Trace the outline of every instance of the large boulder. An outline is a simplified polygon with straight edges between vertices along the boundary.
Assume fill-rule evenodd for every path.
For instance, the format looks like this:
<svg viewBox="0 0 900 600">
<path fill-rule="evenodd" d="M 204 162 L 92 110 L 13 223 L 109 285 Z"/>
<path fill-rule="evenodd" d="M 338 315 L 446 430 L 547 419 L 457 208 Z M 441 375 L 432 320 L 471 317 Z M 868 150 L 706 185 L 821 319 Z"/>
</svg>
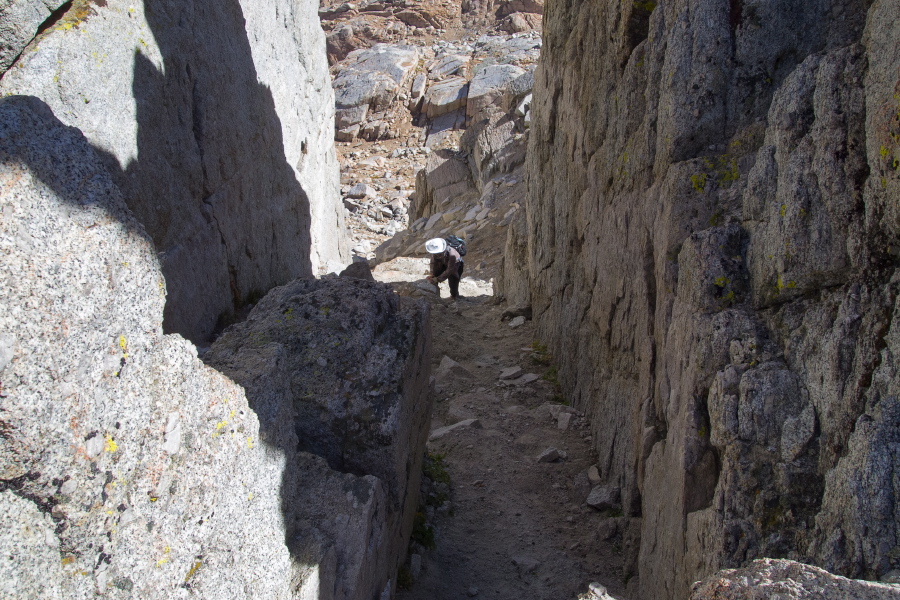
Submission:
<svg viewBox="0 0 900 600">
<path fill-rule="evenodd" d="M 450 75 L 460 75 L 465 76 L 465 70 L 471 59 L 471 56 L 454 53 L 449 53 L 437 59 L 431 64 L 427 65 L 428 74 L 428 78 L 432 80 L 440 80 Z"/>
<path fill-rule="evenodd" d="M 471 120 L 477 116 L 479 112 L 504 96 L 507 86 L 525 74 L 525 70 L 514 65 L 502 64 L 490 65 L 479 70 L 469 84 L 466 106 L 467 117 Z"/>
<path fill-rule="evenodd" d="M 517 132 L 517 120 L 494 106 L 480 113 L 481 119 L 473 123 L 462 136 L 460 143 L 461 150 L 467 153 L 471 174 L 479 189 L 483 189 L 487 182 L 500 173 L 508 173 L 524 163 L 527 146 L 527 137 Z"/>
<path fill-rule="evenodd" d="M 532 30 L 540 30 L 542 22 L 541 16 L 533 14 L 527 13 L 514 12 L 501 20 L 498 26 L 500 30 L 511 34 L 524 32 Z"/>
<path fill-rule="evenodd" d="M 2 385 L 0 453 L 0 553 L 15 560 L 0 560 L 0 595 L 12 598 L 169 598 L 183 589 L 200 598 L 293 598 L 293 588 L 310 593 L 319 580 L 285 546 L 281 492 L 285 453 L 261 440 L 259 423 L 240 386 L 199 362 L 194 346 L 177 335 L 162 335 L 162 317 L 166 288 L 153 243 L 127 208 L 100 155 L 77 129 L 60 124 L 46 105 L 34 98 L 10 97 L 0 100 L 0 215 L 0 378 Z"/>
<path fill-rule="evenodd" d="M 425 167 L 418 172 L 416 178 L 416 191 L 415 200 L 410 209 L 410 219 L 414 220 L 424 217 L 429 217 L 442 210 L 451 199 L 467 196 L 477 197 L 477 190 L 473 181 L 471 172 L 467 163 L 462 157 L 450 150 L 439 150 L 429 154 Z"/>
<path fill-rule="evenodd" d="M 429 86 L 424 96 L 422 111 L 430 120 L 452 112 L 458 109 L 465 107 L 468 94 L 469 85 L 464 78 L 454 76 L 435 83 Z"/>
<path fill-rule="evenodd" d="M 527 34 L 515 36 L 493 35 L 483 35 L 476 40 L 475 47 L 476 54 L 487 60 L 487 64 L 496 63 L 524 66 L 535 63 L 541 54 L 542 40 L 540 35 L 536 31 Z"/>
<path fill-rule="evenodd" d="M 528 13 L 542 15 L 544 10 L 544 3 L 539 0 L 499 0 L 495 13 L 498 19 L 515 13 Z"/>
<path fill-rule="evenodd" d="M 343 512 L 326 497 L 319 498 L 315 515 L 308 510 L 306 482 L 309 477 L 302 468 L 288 469 L 282 483 L 286 525 L 291 543 L 303 548 L 324 536 L 324 548 L 336 552 L 337 587 L 345 587 L 348 598 L 373 598 L 385 587 L 403 559 L 417 505 L 422 462 L 431 414 L 429 386 L 431 340 L 427 304 L 397 296 L 388 285 L 342 277 L 319 280 L 298 280 L 269 292 L 252 311 L 247 320 L 228 329 L 212 346 L 203 359 L 245 387 L 251 408 L 258 413 L 266 442 L 284 450 L 287 464 L 294 465 L 295 457 L 307 453 L 321 457 L 332 470 L 361 477 L 360 481 L 346 475 L 344 484 L 330 483 L 337 492 L 351 493 L 367 507 L 364 515 Z M 335 515 L 348 514 L 353 528 Z"/>
<path fill-rule="evenodd" d="M 313 1 L 263 3 L 234 0 L 162 0 L 148 8 L 142 3 L 109 0 L 73 3 L 30 44 L 0 82 L 0 95 L 23 94 L 40 97 L 65 124 L 80 128 L 99 151 L 128 205 L 156 244 L 168 292 L 164 328 L 202 343 L 220 320 L 277 284 L 349 263 L 349 248 L 343 236 L 333 234 L 342 228 L 343 214 L 338 191 L 338 169 L 333 147 L 333 100 L 324 53 L 324 38 Z M 24 7 L 35 2 L 6 2 L 9 7 Z"/>
<path fill-rule="evenodd" d="M 343 109 L 367 104 L 374 110 L 384 109 L 390 106 L 400 93 L 408 90 L 413 72 L 419 61 L 419 52 L 416 47 L 384 44 L 377 44 L 371 48 L 351 52 L 334 80 L 335 100 L 337 107 Z"/>
</svg>

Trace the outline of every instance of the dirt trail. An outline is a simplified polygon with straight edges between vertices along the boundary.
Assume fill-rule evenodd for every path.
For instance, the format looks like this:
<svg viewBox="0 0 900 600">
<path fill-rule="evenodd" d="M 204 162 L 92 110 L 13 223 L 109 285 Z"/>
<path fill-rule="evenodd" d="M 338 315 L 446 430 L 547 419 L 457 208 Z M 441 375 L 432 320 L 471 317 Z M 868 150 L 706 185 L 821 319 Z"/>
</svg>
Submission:
<svg viewBox="0 0 900 600">
<path fill-rule="evenodd" d="M 519 599 L 572 599 L 587 591 L 589 582 L 599 581 L 617 596 L 623 593 L 621 548 L 624 519 L 597 511 L 584 503 L 591 489 L 587 471 L 595 461 L 591 454 L 587 422 L 563 403 L 555 384 L 542 378 L 524 384 L 500 382 L 501 370 L 517 366 L 524 372 L 553 379 L 553 368 L 548 355 L 535 350 L 533 326 L 529 320 L 514 329 L 508 320 L 501 320 L 506 307 L 495 303 L 486 284 L 464 278 L 461 291 L 466 298 L 457 302 L 431 296 L 436 384 L 432 437 L 440 428 L 469 419 L 477 419 L 480 426 L 460 427 L 429 442 L 429 452 L 440 457 L 450 479 L 449 503 L 434 510 L 434 549 L 424 551 L 421 571 L 413 564 L 414 584 L 396 595 L 401 599 L 446 600 L 462 598 Z M 376 279 L 398 281 L 401 270 L 408 273 L 407 280 L 420 279 L 425 260 L 401 259 L 402 266 L 380 265 L 376 271 Z M 445 375 L 440 363 L 446 355 L 469 373 Z M 566 458 L 552 462 L 538 462 L 537 457 L 550 447 L 568 454 Z M 557 415 L 572 412 L 567 430 L 560 429 Z"/>
</svg>

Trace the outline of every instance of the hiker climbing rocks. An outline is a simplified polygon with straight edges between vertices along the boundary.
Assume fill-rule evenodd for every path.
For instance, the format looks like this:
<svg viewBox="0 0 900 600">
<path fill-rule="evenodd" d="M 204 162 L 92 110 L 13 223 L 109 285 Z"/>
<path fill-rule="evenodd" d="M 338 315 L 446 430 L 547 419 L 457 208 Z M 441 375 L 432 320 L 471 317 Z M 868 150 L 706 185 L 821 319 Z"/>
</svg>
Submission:
<svg viewBox="0 0 900 600">
<path fill-rule="evenodd" d="M 463 257 L 466 253 L 464 241 L 454 235 L 447 238 L 434 238 L 427 241 L 425 245 L 427 252 L 431 253 L 430 274 L 427 280 L 436 285 L 445 280 L 448 282 L 452 299 L 460 298 L 458 290 L 464 267 Z"/>
</svg>

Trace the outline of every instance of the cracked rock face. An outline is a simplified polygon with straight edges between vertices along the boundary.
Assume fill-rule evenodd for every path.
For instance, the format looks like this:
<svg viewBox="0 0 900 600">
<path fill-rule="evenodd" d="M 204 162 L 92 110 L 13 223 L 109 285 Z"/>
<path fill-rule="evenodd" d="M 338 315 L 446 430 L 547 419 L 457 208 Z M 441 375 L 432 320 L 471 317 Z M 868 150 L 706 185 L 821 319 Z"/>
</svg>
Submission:
<svg viewBox="0 0 900 600">
<path fill-rule="evenodd" d="M 0 83 L 2 95 L 33 95 L 46 103 L 63 123 L 80 128 L 100 154 L 130 209 L 143 224 L 157 248 L 168 291 L 164 328 L 200 343 L 206 341 L 218 321 L 271 288 L 301 276 L 337 269 L 351 261 L 345 237 L 332 234 L 344 226 L 333 140 L 334 98 L 324 56 L 324 36 L 316 18 L 317 5 L 311 1 L 266 3 L 200 0 L 153 3 L 152 7 L 115 0 L 76 0 L 64 15 L 26 47 Z M 6 11 L 17 11 L 29 5 L 46 12 L 41 1 L 9 2 Z M 25 37 L 34 38 L 36 24 Z"/>
<path fill-rule="evenodd" d="M 746 568 L 725 570 L 704 581 L 695 583 L 692 588 L 689 600 L 841 600 L 851 598 L 862 600 L 889 600 L 897 597 L 900 592 L 900 587 L 844 578 L 815 567 L 787 560 L 762 559 L 754 561 Z"/>
<path fill-rule="evenodd" d="M 862 473 L 890 482 L 900 466 L 892 445 L 896 432 L 891 420 L 896 400 L 898 286 L 896 209 L 900 195 L 898 99 L 898 1 L 861 3 L 850 0 L 795 6 L 772 2 L 547 5 L 544 20 L 544 47 L 535 75 L 527 165 L 530 174 L 526 224 L 510 229 L 509 252 L 526 252 L 528 260 L 512 261 L 501 279 L 505 289 L 528 290 L 540 336 L 560 362 L 560 382 L 592 419 L 603 484 L 620 488 L 624 513 L 644 520 L 631 589 L 641 599 L 685 598 L 692 581 L 761 556 L 787 556 L 811 562 L 846 576 L 879 579 L 900 566 L 894 547 L 898 533 L 893 488 Z"/>
<path fill-rule="evenodd" d="M 284 455 L 260 441 L 258 420 L 248 406 L 242 388 L 198 361 L 194 347 L 178 336 L 162 335 L 162 312 L 166 288 L 152 243 L 128 209 L 99 156 L 79 132 L 60 123 L 45 104 L 33 98 L 12 97 L 0 100 L 0 215 L 0 287 L 0 327 L 3 350 L 0 455 L 0 509 L 2 554 L 16 559 L 0 561 L 0 591 L 8 597 L 87 598 L 171 597 L 177 589 L 204 597 L 287 598 L 290 585 L 306 585 L 284 542 L 280 492 Z"/>
<path fill-rule="evenodd" d="M 0 5 L 0 57 L 0 72 L 5 72 L 15 61 L 26 46 L 33 39 L 39 28 L 64 2 L 57 0 L 21 0 L 17 1 L 7 1 Z"/>
<path fill-rule="evenodd" d="M 427 391 L 430 339 L 427 309 L 377 283 L 351 279 L 301 280 L 276 289 L 260 301 L 247 322 L 230 329 L 208 353 L 208 360 L 226 375 L 199 362 L 194 346 L 177 335 L 162 335 L 162 316 L 166 287 L 151 240 L 129 210 L 99 155 L 77 129 L 60 124 L 47 105 L 35 98 L 11 97 L 0 100 L 0 286 L 6 291 L 0 299 L 0 552 L 15 559 L 0 561 L 0 592 L 9 597 L 74 598 L 169 598 L 180 594 L 206 598 L 326 598 L 366 600 L 393 592 L 395 574 L 412 527 L 430 413 Z"/>
<path fill-rule="evenodd" d="M 324 562 L 329 551 L 334 553 L 335 597 L 370 599 L 391 583 L 396 567 L 403 561 L 419 497 L 421 468 L 431 411 L 428 389 L 431 353 L 430 327 L 426 303 L 398 297 L 388 285 L 342 277 L 322 280 L 299 280 L 272 290 L 253 310 L 247 320 L 228 329 L 203 359 L 245 387 L 250 404 L 260 417 L 263 440 L 284 450 L 287 463 L 282 489 L 288 535 L 295 553 L 311 553 Z M 322 458 L 319 470 L 328 476 L 314 477 L 304 468 L 292 468 L 297 460 L 309 461 L 308 454 Z M 353 500 L 342 513 L 330 488 L 338 491 L 335 497 Z M 349 523 L 334 518 L 334 513 L 349 516 Z M 340 478 L 344 474 L 344 484 L 330 483 Z M 358 516 L 358 503 L 366 509 Z"/>
</svg>

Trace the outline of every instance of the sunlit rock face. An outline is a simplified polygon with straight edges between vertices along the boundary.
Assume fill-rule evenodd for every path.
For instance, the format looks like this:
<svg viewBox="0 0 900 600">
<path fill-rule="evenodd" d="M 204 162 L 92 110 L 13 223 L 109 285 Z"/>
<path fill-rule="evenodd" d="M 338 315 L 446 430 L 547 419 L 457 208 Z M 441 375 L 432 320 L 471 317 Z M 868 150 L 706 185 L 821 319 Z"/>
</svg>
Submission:
<svg viewBox="0 0 900 600">
<path fill-rule="evenodd" d="M 178 335 L 162 335 L 162 313 L 166 289 L 153 244 L 124 202 L 98 154 L 76 129 L 62 125 L 43 102 L 33 98 L 10 97 L 0 100 L 0 253 L 0 378 L 2 382 L 0 456 L 0 549 L 14 560 L 0 561 L 0 588 L 3 596 L 19 598 L 170 597 L 191 593 L 202 597 L 291 598 L 290 588 L 302 579 L 285 543 L 280 491 L 285 453 L 260 441 L 259 423 L 240 386 L 199 362 L 194 346 Z"/>
<path fill-rule="evenodd" d="M 338 170 L 333 147 L 334 98 L 324 56 L 324 36 L 318 24 L 315 2 L 268 2 L 210 1 L 131 3 L 114 0 L 77 0 L 42 22 L 24 21 L 16 39 L 29 40 L 0 82 L 1 94 L 33 95 L 43 100 L 63 123 L 80 128 L 100 154 L 129 207 L 153 239 L 168 288 L 164 328 L 204 343 L 219 320 L 278 285 L 298 277 L 339 269 L 349 261 L 338 188 Z M 14 2 L 21 9 L 32 4 L 35 14 L 47 14 L 46 1 Z"/>
<path fill-rule="evenodd" d="M 896 506 L 897 428 L 898 276 L 900 165 L 899 2 L 822 1 L 808 4 L 677 1 L 661 3 L 568 2 L 546 5 L 541 63 L 536 71 L 528 155 L 527 227 L 507 247 L 527 249 L 517 274 L 504 273 L 507 288 L 528 284 L 539 333 L 560 363 L 560 379 L 579 407 L 593 415 L 594 440 L 605 485 L 619 487 L 626 516 L 642 517 L 640 544 L 625 562 L 633 591 L 645 599 L 685 598 L 691 583 L 724 567 L 736 567 L 762 556 L 798 558 L 850 577 L 879 578 L 898 567 Z"/>
</svg>

